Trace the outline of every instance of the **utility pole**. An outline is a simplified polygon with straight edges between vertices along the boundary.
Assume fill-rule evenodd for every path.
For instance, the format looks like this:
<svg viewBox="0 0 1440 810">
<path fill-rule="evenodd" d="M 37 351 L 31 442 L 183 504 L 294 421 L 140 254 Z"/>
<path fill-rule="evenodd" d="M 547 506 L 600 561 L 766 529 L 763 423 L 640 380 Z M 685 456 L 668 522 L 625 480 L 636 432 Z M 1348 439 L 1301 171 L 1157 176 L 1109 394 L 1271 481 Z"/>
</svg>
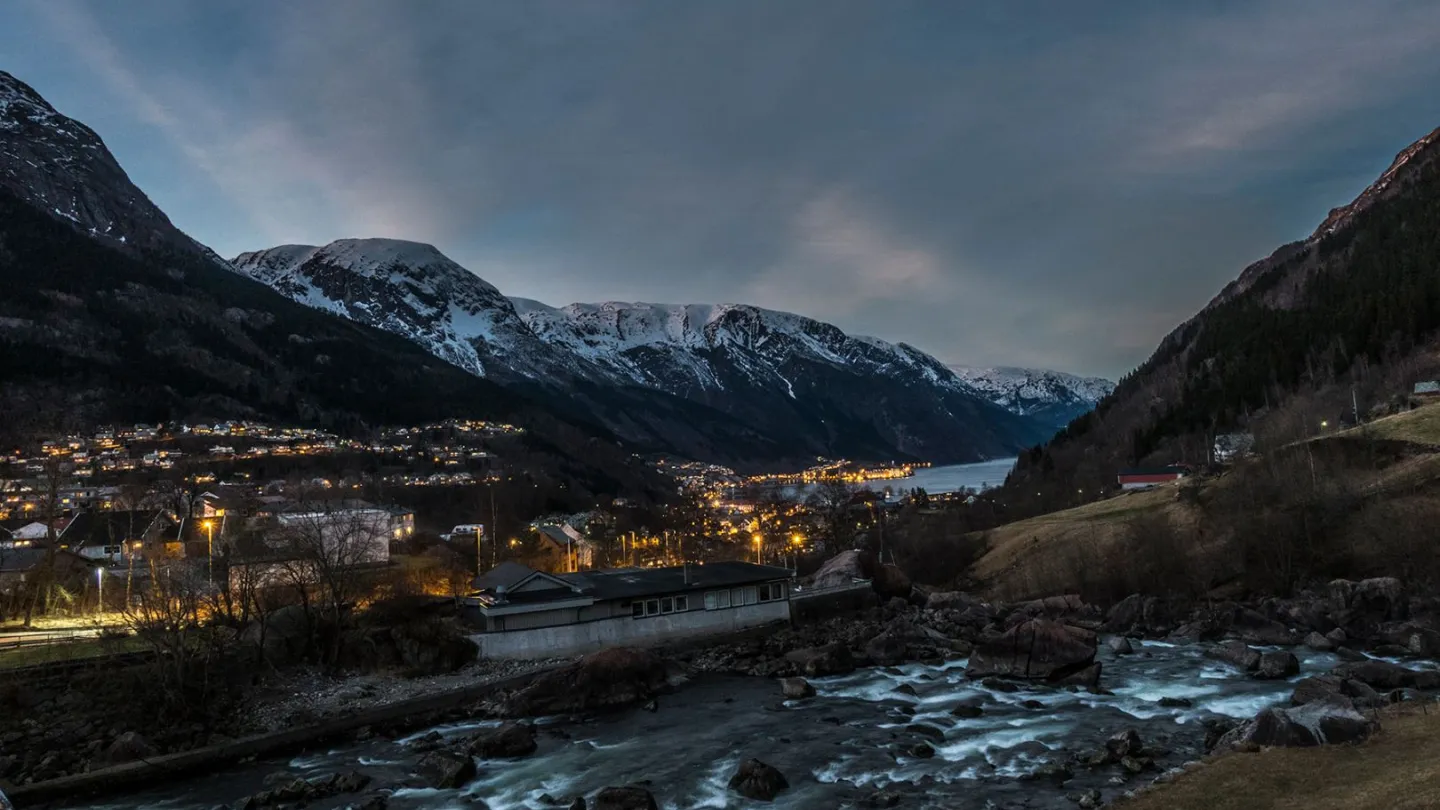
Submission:
<svg viewBox="0 0 1440 810">
<path fill-rule="evenodd" d="M 491 530 L 493 538 L 491 545 L 492 553 L 492 567 L 498 564 L 498 550 L 497 546 L 500 536 L 498 529 L 498 519 L 495 501 L 494 484 L 492 483 L 489 488 L 490 502 L 492 517 Z"/>
<path fill-rule="evenodd" d="M 1352 406 L 1354 423 L 1357 427 L 1360 423 L 1358 412 L 1358 396 L 1355 384 L 1352 382 Z"/>
</svg>

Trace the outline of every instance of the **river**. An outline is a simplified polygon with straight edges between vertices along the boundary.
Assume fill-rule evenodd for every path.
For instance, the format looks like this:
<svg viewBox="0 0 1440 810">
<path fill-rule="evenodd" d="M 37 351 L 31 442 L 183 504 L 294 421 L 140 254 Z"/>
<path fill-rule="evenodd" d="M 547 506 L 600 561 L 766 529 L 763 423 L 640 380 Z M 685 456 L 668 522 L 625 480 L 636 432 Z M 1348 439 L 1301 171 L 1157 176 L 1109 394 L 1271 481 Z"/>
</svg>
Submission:
<svg viewBox="0 0 1440 810">
<path fill-rule="evenodd" d="M 645 780 L 664 809 L 761 807 L 726 790 L 726 782 L 742 758 L 754 756 L 781 769 L 792 785 L 770 806 L 780 810 L 865 806 L 866 799 L 882 787 L 903 792 L 902 808 L 923 808 L 1073 808 L 1065 794 L 1098 788 L 1107 800 L 1150 779 L 1151 774 L 1123 782 L 1117 766 L 1088 770 L 1076 764 L 1075 777 L 1061 788 L 1047 782 L 1020 780 L 1040 763 L 1095 749 L 1110 735 L 1125 728 L 1137 729 L 1164 769 L 1199 757 L 1204 738 L 1203 720 L 1216 717 L 1249 718 L 1265 706 L 1285 701 L 1299 678 L 1327 670 L 1338 663 L 1334 655 L 1297 650 L 1303 674 L 1287 681 L 1257 681 L 1222 663 L 1204 657 L 1202 647 L 1147 642 L 1134 655 L 1116 659 L 1102 644 L 1103 683 L 1114 695 L 1097 695 L 1036 687 L 1006 693 L 963 678 L 963 660 L 936 666 L 917 664 L 814 680 L 819 695 L 803 701 L 781 701 L 776 681 L 738 676 L 703 676 L 659 701 L 659 711 L 632 710 L 584 722 L 541 720 L 540 752 L 521 760 L 481 762 L 479 777 L 460 791 L 416 787 L 407 772 L 417 757 L 400 739 L 355 743 L 285 761 L 255 764 L 101 805 L 112 810 L 205 810 L 259 791 L 264 775 L 286 768 L 310 778 L 357 768 L 375 777 L 376 785 L 399 785 L 388 805 L 395 810 L 475 809 L 480 798 L 493 810 L 542 810 L 545 794 L 565 802 L 610 785 Z M 943 734 L 932 759 L 914 759 L 907 751 L 923 738 L 905 727 L 915 722 L 933 726 Z M 959 702 L 974 700 L 984 708 L 981 717 L 961 720 L 950 713 Z M 490 723 L 437 726 L 445 736 L 464 736 Z M 1189 699 L 1191 708 L 1166 708 L 1157 702 L 1164 697 Z M 344 806 L 357 797 L 342 797 L 310 805 L 317 809 Z M 914 688 L 914 696 L 894 691 L 903 684 Z"/>
</svg>

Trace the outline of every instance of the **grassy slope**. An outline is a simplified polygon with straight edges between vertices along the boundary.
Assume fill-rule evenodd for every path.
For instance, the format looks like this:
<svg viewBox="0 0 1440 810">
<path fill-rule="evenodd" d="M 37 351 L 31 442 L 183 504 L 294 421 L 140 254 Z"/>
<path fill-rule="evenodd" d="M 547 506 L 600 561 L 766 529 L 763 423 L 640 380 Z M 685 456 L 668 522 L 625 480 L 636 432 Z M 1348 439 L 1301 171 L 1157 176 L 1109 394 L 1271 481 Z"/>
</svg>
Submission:
<svg viewBox="0 0 1440 810">
<path fill-rule="evenodd" d="M 1134 519 L 1162 515 L 1181 528 L 1207 523 L 1203 509 L 1179 501 L 1179 486 L 1199 487 L 1197 501 L 1204 503 L 1215 492 L 1231 485 L 1229 474 L 1217 477 L 1118 495 L 1107 499 L 997 527 L 984 533 L 987 549 L 970 572 L 991 594 L 1006 598 L 1035 595 L 1030 586 L 1038 569 L 1050 564 L 1072 544 L 1086 544 L 1102 553 L 1119 539 Z M 1368 495 L 1382 494 L 1403 500 L 1406 507 L 1440 507 L 1440 402 L 1379 420 L 1357 428 L 1326 434 L 1281 450 L 1294 453 L 1308 448 L 1317 458 L 1350 459 L 1343 475 L 1360 491 Z M 1364 462 L 1364 447 L 1386 445 L 1388 456 L 1381 462 Z"/>
<path fill-rule="evenodd" d="M 1112 805 L 1119 810 L 1411 810 L 1440 807 L 1440 707 L 1430 706 L 1427 713 L 1414 704 L 1385 713 L 1381 730 L 1365 744 L 1304 749 L 1272 749 L 1253 754 L 1237 753 L 1213 758 L 1181 775 L 1174 782 Z"/>
<path fill-rule="evenodd" d="M 1118 539 L 1130 520 L 1147 513 L 1164 512 L 1180 520 L 1188 511 L 1176 501 L 1177 489 L 1174 485 L 1121 494 L 1111 498 L 1001 526 L 985 533 L 987 551 L 972 568 L 972 575 L 986 584 L 988 590 L 1008 595 L 1024 592 L 1027 571 L 1041 565 L 1065 544 L 1088 543 L 1102 548 Z"/>
</svg>

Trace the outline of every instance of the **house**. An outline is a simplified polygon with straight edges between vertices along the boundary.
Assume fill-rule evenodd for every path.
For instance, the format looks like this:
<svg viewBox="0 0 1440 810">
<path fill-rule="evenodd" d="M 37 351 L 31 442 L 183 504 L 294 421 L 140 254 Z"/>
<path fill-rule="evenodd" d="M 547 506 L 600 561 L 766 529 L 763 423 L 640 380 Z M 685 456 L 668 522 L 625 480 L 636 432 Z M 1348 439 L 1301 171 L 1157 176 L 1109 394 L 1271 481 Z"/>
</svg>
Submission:
<svg viewBox="0 0 1440 810">
<path fill-rule="evenodd" d="M 1155 468 L 1134 468 L 1122 470 L 1117 474 L 1118 482 L 1123 490 L 1145 489 L 1180 480 L 1188 474 L 1188 469 L 1178 466 L 1168 466 Z"/>
<path fill-rule="evenodd" d="M 595 546 L 576 529 L 568 524 L 545 524 L 534 527 L 539 537 L 541 548 L 544 552 L 557 556 L 562 562 L 560 567 L 567 571 L 577 571 L 593 567 Z"/>
<path fill-rule="evenodd" d="M 531 659 L 575 655 L 614 645 L 645 645 L 723 634 L 790 620 L 790 569 L 736 561 L 648 569 L 611 569 L 559 574 L 544 573 L 513 562 L 504 563 L 474 580 L 478 593 L 466 600 L 466 614 L 482 630 L 472 636 L 484 658 Z"/>
<path fill-rule="evenodd" d="M 1253 452 L 1255 441 L 1254 435 L 1250 433 L 1230 433 L 1216 435 L 1213 443 L 1212 454 L 1214 462 L 1223 464 L 1230 463 L 1239 458 L 1249 455 Z"/>
<path fill-rule="evenodd" d="M 0 595 L 12 595 L 33 579 L 39 571 L 43 570 L 49 551 L 42 543 L 28 547 L 0 549 Z M 77 590 L 84 585 L 94 566 L 92 562 L 73 552 L 55 548 L 53 560 L 54 582 L 59 585 Z"/>
<path fill-rule="evenodd" d="M 49 539 L 50 533 L 45 519 L 26 518 L 25 517 L 0 521 L 0 547 L 24 547 L 38 544 Z M 53 523 L 56 540 L 63 538 L 72 521 L 71 516 L 56 518 Z"/>
<path fill-rule="evenodd" d="M 1440 381 L 1435 380 L 1415 382 L 1412 393 L 1415 397 L 1427 400 L 1432 399 L 1440 398 Z"/>
<path fill-rule="evenodd" d="M 131 559 L 142 559 L 158 555 L 167 550 L 167 544 L 176 539 L 176 522 L 164 509 L 146 509 L 80 513 L 67 528 L 62 539 L 63 546 L 89 560 L 114 565 L 121 564 Z"/>
<path fill-rule="evenodd" d="M 390 553 L 389 544 L 394 535 L 393 517 L 388 510 L 359 502 L 364 505 L 328 504 L 292 504 L 275 515 L 276 526 L 266 543 L 275 548 L 301 547 L 309 553 L 322 553 L 330 564 L 343 567 L 384 564 L 389 563 Z"/>
</svg>

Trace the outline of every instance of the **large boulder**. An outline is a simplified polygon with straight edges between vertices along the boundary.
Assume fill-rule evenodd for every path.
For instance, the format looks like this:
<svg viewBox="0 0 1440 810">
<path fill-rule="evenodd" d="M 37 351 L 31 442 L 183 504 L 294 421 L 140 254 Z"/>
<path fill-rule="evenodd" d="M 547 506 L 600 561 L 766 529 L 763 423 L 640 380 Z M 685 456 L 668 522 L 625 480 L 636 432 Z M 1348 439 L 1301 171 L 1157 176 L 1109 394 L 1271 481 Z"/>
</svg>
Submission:
<svg viewBox="0 0 1440 810">
<path fill-rule="evenodd" d="M 1096 651 L 1096 635 L 1090 631 L 1046 619 L 1029 619 L 1018 624 L 991 640 L 979 644 L 972 652 L 966 671 L 967 678 L 978 679 L 993 675 L 1032 680 L 1059 680 L 1068 675 L 1084 670 L 1093 663 Z"/>
<path fill-rule="evenodd" d="M 474 779 L 477 773 L 475 764 L 471 756 L 444 750 L 437 750 L 426 754 L 418 761 L 415 768 L 416 774 L 424 780 L 429 786 L 440 789 L 453 789 L 461 787 Z"/>
<path fill-rule="evenodd" d="M 1079 595 L 1070 594 L 1046 597 L 1016 604 L 1005 622 L 1009 626 L 1031 618 L 1063 619 L 1074 622 L 1086 622 L 1099 621 L 1102 617 L 1101 611 L 1096 607 L 1084 601 Z"/>
<path fill-rule="evenodd" d="M 1251 648 L 1241 641 L 1233 640 L 1213 646 L 1206 651 L 1206 655 L 1231 664 L 1247 672 L 1254 672 L 1258 667 L 1261 660 L 1261 653 Z"/>
<path fill-rule="evenodd" d="M 1276 680 L 1290 677 L 1299 673 L 1300 669 L 1300 664 L 1296 656 L 1287 651 L 1274 651 L 1263 653 L 1253 674 L 1258 679 Z"/>
<path fill-rule="evenodd" d="M 910 599 L 913 589 L 913 585 L 908 575 L 898 567 L 890 564 L 884 564 L 877 566 L 873 580 L 873 587 L 881 599 Z"/>
<path fill-rule="evenodd" d="M 817 692 L 808 681 L 800 677 L 790 677 L 780 679 L 782 694 L 787 699 L 797 700 L 814 696 Z"/>
<path fill-rule="evenodd" d="M 858 580 L 873 580 L 876 563 L 874 557 L 868 553 L 856 550 L 847 550 L 827 560 L 811 578 L 811 586 L 817 588 L 833 587 L 851 584 Z"/>
<path fill-rule="evenodd" d="M 837 642 L 825 646 L 792 651 L 786 655 L 786 659 L 797 667 L 803 675 L 810 677 L 820 677 L 830 675 L 846 674 L 854 671 L 855 663 L 848 647 L 844 643 Z"/>
<path fill-rule="evenodd" d="M 906 660 L 909 646 L 905 638 L 899 635 L 887 631 L 876 636 L 867 642 L 863 650 L 864 656 L 877 665 L 886 666 L 898 664 Z"/>
<path fill-rule="evenodd" d="M 1316 631 L 1311 631 L 1305 638 L 1303 644 L 1311 650 L 1322 652 L 1327 652 L 1333 650 L 1336 645 L 1330 639 Z"/>
<path fill-rule="evenodd" d="M 760 801 L 772 801 L 779 792 L 788 788 L 788 782 L 779 770 L 755 758 L 748 758 L 742 762 L 728 784 L 729 788 L 748 798 Z"/>
<path fill-rule="evenodd" d="M 591 806 L 595 810 L 659 810 L 652 794 L 645 788 L 638 785 L 629 785 L 620 787 L 605 787 L 595 796 Z"/>
<path fill-rule="evenodd" d="M 649 701 L 668 684 L 668 671 L 665 661 L 650 651 L 624 647 L 616 647 L 593 653 L 561 669 L 543 674 L 504 700 L 500 708 L 502 714 L 512 717 L 576 713 L 624 706 Z"/>
<path fill-rule="evenodd" d="M 487 759 L 524 757 L 534 753 L 537 749 L 534 727 L 528 724 L 514 723 L 506 723 L 498 728 L 478 735 L 471 740 L 468 750 L 471 755 Z"/>
<path fill-rule="evenodd" d="M 1175 627 L 1178 616 L 1183 614 L 1183 604 L 1175 600 L 1132 594 L 1114 605 L 1106 612 L 1104 622 L 1100 629 L 1108 633 L 1141 635 L 1139 636 L 1163 635 Z"/>
<path fill-rule="evenodd" d="M 1226 734 L 1218 744 L 1222 747 L 1243 744 L 1282 747 L 1308 747 L 1326 744 L 1337 744 L 1360 741 L 1368 737 L 1372 729 L 1371 722 L 1352 708 L 1327 702 L 1315 702 L 1292 708 L 1263 710 L 1253 719 Z"/>
<path fill-rule="evenodd" d="M 1422 688 L 1426 685 L 1422 681 L 1428 680 L 1428 674 L 1419 672 L 1388 662 L 1373 659 L 1364 661 L 1341 664 L 1332 670 L 1332 674 L 1344 679 L 1358 681 L 1378 690 L 1387 691 L 1403 688 Z"/>
<path fill-rule="evenodd" d="M 156 755 L 155 749 L 138 733 L 131 731 L 119 735 L 106 750 L 105 755 L 106 761 L 111 764 L 120 764 L 139 761 L 150 758 Z"/>
<path fill-rule="evenodd" d="M 1296 640 L 1290 629 L 1280 622 L 1270 619 L 1254 610 L 1241 607 L 1234 612 L 1231 624 L 1231 632 L 1244 642 L 1249 644 L 1270 645 L 1287 645 L 1294 644 Z"/>
</svg>

